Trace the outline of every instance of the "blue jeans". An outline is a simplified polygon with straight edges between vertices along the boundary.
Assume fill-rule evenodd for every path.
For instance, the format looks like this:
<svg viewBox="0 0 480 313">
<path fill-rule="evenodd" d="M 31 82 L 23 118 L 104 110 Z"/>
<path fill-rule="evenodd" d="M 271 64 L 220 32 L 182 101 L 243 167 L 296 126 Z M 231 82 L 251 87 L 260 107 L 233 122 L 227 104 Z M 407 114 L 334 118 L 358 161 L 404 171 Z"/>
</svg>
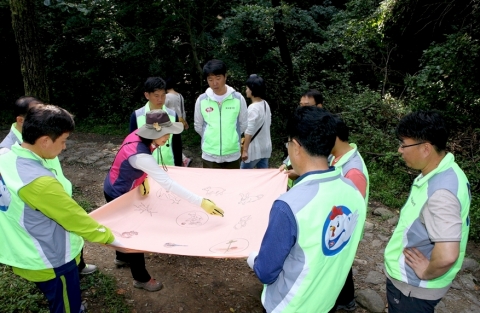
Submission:
<svg viewBox="0 0 480 313">
<path fill-rule="evenodd" d="M 261 158 L 263 159 L 259 159 L 251 161 L 248 163 L 246 163 L 242 161 L 240 165 L 240 169 L 254 169 L 255 167 L 258 169 L 264 169 L 268 168 L 268 158 Z"/>
</svg>

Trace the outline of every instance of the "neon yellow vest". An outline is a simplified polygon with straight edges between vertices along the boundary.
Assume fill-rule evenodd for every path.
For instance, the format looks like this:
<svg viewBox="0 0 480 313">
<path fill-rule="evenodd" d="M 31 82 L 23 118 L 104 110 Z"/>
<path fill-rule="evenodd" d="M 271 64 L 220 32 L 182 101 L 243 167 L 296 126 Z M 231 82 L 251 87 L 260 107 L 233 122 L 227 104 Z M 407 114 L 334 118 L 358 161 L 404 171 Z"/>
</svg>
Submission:
<svg viewBox="0 0 480 313">
<path fill-rule="evenodd" d="M 235 96 L 238 93 L 234 92 L 225 98 L 221 105 L 211 99 L 205 94 L 201 96 L 200 103 L 201 114 L 204 120 L 204 132 L 202 138 L 202 151 L 209 154 L 219 156 L 228 155 L 240 152 L 240 136 L 238 128 L 238 119 L 241 108 L 241 102 L 239 97 Z"/>
<path fill-rule="evenodd" d="M 0 262 L 17 268 L 32 270 L 42 270 L 61 266 L 72 260 L 79 255 L 84 243 L 83 238 L 73 233 L 67 231 L 60 225 L 39 211 L 30 208 L 28 204 L 24 203 L 18 195 L 19 190 L 36 179 L 43 176 L 55 177 L 54 173 L 48 169 L 48 164 L 41 158 L 29 150 L 21 147 L 16 144 L 12 148 L 10 152 L 0 156 L 0 171 L 10 194 L 11 200 L 7 210 L 0 212 L 0 228 L 8 240 L 0 240 Z M 53 242 L 55 249 L 51 246 Z"/>
<path fill-rule="evenodd" d="M 262 302 L 267 312 L 328 312 L 335 304 L 336 299 L 342 288 L 354 259 L 366 217 L 366 211 L 362 195 L 348 180 L 343 177 L 339 168 L 329 172 L 309 175 L 300 180 L 286 193 L 277 199 L 286 202 L 290 207 L 297 223 L 298 229 L 297 240 L 284 262 L 283 269 L 274 283 L 265 286 L 262 295 Z"/>
<path fill-rule="evenodd" d="M 470 225 L 469 212 L 471 199 L 469 182 L 464 173 L 454 161 L 454 156 L 448 152 L 436 169 L 423 177 L 419 176 L 414 180 L 409 197 L 401 210 L 398 224 L 385 250 L 384 260 L 387 273 L 393 278 L 417 287 L 428 288 L 443 288 L 448 286 L 453 280 L 460 269 L 464 259 Z M 430 280 L 420 280 L 411 267 L 406 264 L 403 254 L 404 248 L 415 247 L 429 258 L 435 244 L 430 241 L 425 225 L 419 220 L 422 209 L 432 194 L 439 189 L 447 189 L 456 196 L 461 206 L 462 234 L 459 257 L 450 270 L 440 277 Z"/>
<path fill-rule="evenodd" d="M 172 140 L 173 134 L 170 134 L 169 139 L 166 144 L 154 150 L 152 154 L 156 160 L 158 165 L 162 165 L 161 159 L 163 158 L 164 165 L 175 166 L 173 153 Z M 137 127 L 139 128 L 146 123 L 146 115 L 150 110 L 150 106 L 148 101 L 145 106 L 136 111 L 136 115 Z M 176 122 L 175 113 L 174 111 L 170 109 L 163 105 L 162 110 L 166 111 L 172 123 Z M 166 147 L 168 143 L 169 147 Z"/>
</svg>

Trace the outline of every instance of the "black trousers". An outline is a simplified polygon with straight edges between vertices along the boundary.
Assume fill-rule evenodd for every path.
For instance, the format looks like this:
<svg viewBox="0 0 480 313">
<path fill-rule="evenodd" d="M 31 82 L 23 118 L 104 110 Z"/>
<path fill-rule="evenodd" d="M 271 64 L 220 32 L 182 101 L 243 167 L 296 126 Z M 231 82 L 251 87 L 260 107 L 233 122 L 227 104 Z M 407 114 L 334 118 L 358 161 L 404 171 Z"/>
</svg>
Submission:
<svg viewBox="0 0 480 313">
<path fill-rule="evenodd" d="M 146 269 L 144 253 L 125 253 L 116 251 L 116 256 L 117 260 L 123 261 L 129 263 L 133 279 L 140 282 L 148 282 L 151 278 L 151 277 Z M 104 192 L 104 195 L 107 203 L 115 199 L 111 197 Z"/>
<path fill-rule="evenodd" d="M 355 293 L 354 287 L 353 274 L 352 269 L 350 269 L 343 287 L 340 293 L 337 298 L 336 302 L 334 306 L 328 313 L 332 313 L 336 311 L 336 307 L 339 305 L 345 305 L 349 304 L 353 299 L 354 301 L 354 291 Z"/>
<path fill-rule="evenodd" d="M 420 299 L 404 295 L 401 291 L 397 289 L 391 281 L 387 277 L 386 287 L 387 291 L 388 313 L 401 313 L 405 312 L 412 313 L 434 313 L 434 309 L 437 304 L 441 301 L 441 299 L 433 300 L 428 300 Z"/>
</svg>

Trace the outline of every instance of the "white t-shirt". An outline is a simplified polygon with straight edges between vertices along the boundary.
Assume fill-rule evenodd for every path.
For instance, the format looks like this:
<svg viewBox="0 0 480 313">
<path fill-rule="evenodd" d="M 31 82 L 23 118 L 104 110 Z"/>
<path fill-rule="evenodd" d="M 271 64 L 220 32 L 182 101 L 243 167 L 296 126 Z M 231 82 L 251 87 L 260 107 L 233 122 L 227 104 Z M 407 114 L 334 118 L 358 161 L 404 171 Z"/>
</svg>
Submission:
<svg viewBox="0 0 480 313">
<path fill-rule="evenodd" d="M 181 118 L 186 119 L 186 114 L 184 106 L 184 100 L 183 96 L 179 93 L 167 93 L 166 95 L 165 106 L 175 111 L 178 117 Z"/>
<path fill-rule="evenodd" d="M 248 158 L 244 163 L 248 163 L 251 161 L 264 158 L 270 158 L 272 150 L 271 135 L 270 136 L 271 116 L 270 107 L 266 101 L 262 100 L 261 102 L 252 103 L 248 108 L 248 125 L 245 134 L 251 135 L 253 137 L 258 130 L 262 127 L 260 131 L 250 143 L 248 151 Z"/>
</svg>

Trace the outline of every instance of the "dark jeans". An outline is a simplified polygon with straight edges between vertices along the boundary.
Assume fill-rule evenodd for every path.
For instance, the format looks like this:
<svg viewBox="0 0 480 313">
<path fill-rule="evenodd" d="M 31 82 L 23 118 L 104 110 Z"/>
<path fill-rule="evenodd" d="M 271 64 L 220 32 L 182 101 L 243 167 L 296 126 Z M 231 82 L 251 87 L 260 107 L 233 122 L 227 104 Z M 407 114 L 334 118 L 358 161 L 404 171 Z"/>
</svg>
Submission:
<svg viewBox="0 0 480 313">
<path fill-rule="evenodd" d="M 37 282 L 35 283 L 48 300 L 50 312 L 53 313 L 60 313 L 69 312 L 76 313 L 81 311 L 81 295 L 79 277 L 78 271 L 75 260 L 73 260 L 64 265 L 54 269 L 56 277 L 50 280 L 43 282 Z M 67 310 L 68 307 L 71 310 Z"/>
<path fill-rule="evenodd" d="M 140 282 L 148 282 L 151 278 L 151 277 L 146 269 L 145 262 L 144 253 L 125 253 L 116 251 L 116 256 L 117 260 L 119 260 L 130 263 L 130 267 L 133 279 Z M 107 203 L 115 199 L 111 197 L 104 192 L 104 195 Z"/>
<path fill-rule="evenodd" d="M 223 169 L 240 169 L 240 165 L 241 159 L 240 157 L 237 161 L 219 163 L 208 161 L 202 158 L 203 168 Z"/>
<path fill-rule="evenodd" d="M 86 264 L 83 257 L 83 249 L 82 247 L 80 261 L 78 265 L 77 264 L 78 270 L 80 273 L 86 266 Z"/>
<path fill-rule="evenodd" d="M 434 309 L 437 304 L 441 301 L 441 299 L 435 300 L 425 300 L 412 297 L 406 296 L 399 290 L 395 287 L 391 281 L 387 277 L 386 287 L 387 291 L 388 313 L 402 313 L 406 312 L 411 313 L 434 313 Z"/>
</svg>

